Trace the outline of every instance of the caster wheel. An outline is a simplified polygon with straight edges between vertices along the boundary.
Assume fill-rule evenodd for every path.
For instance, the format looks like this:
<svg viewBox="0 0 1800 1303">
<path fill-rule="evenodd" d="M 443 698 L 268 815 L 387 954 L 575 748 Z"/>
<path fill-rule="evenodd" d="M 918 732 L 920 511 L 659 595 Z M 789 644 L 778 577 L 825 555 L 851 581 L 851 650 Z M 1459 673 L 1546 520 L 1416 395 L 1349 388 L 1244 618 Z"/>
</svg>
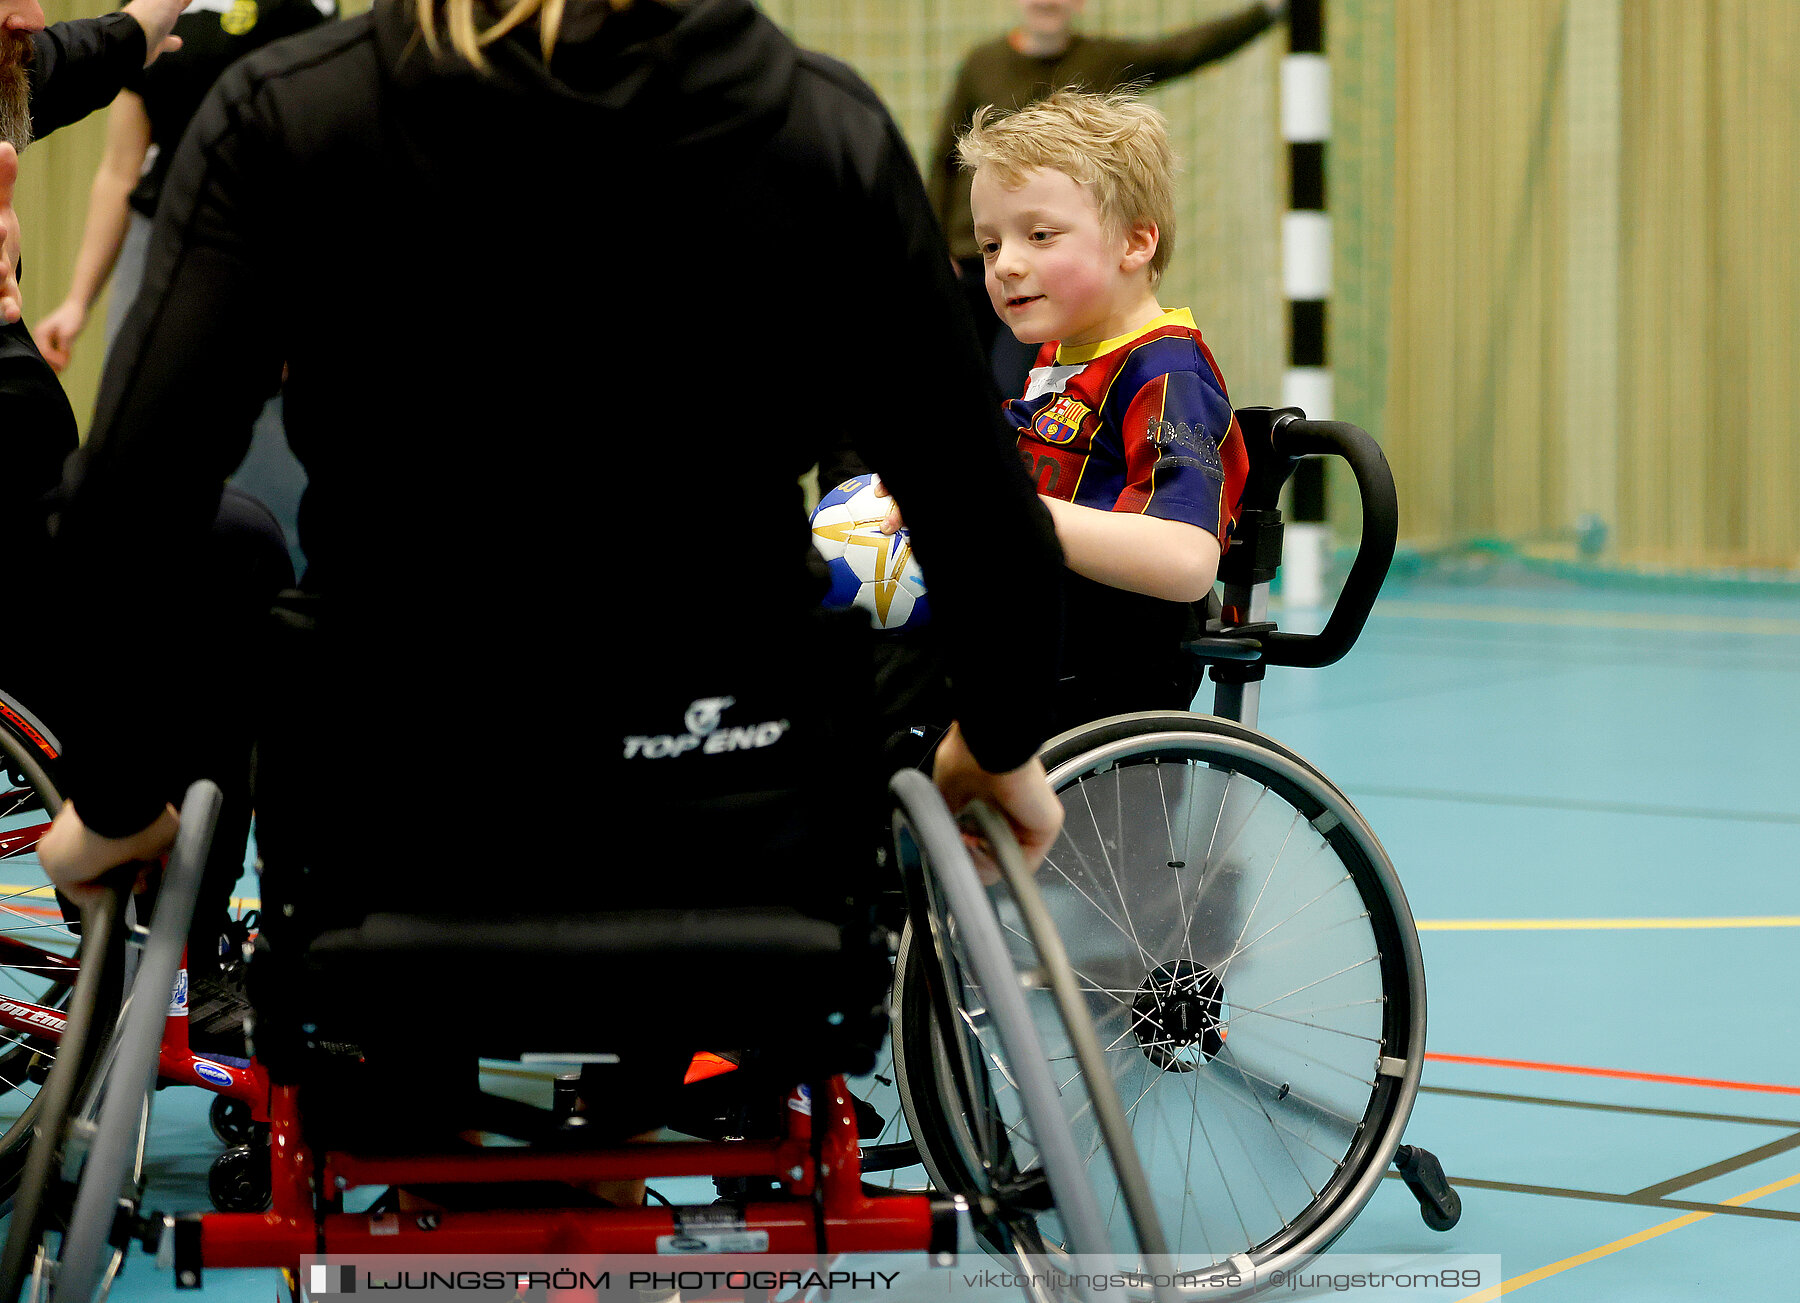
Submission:
<svg viewBox="0 0 1800 1303">
<path fill-rule="evenodd" d="M 257 1144 L 266 1131 L 266 1126 L 253 1121 L 249 1105 L 220 1095 L 214 1099 L 209 1109 L 209 1121 L 212 1131 L 220 1142 L 231 1147 Z"/>
<path fill-rule="evenodd" d="M 223 1212 L 259 1212 L 267 1209 L 272 1201 L 268 1151 L 266 1147 L 239 1145 L 225 1151 L 212 1163 L 208 1177 L 209 1195 L 216 1209 Z"/>
</svg>

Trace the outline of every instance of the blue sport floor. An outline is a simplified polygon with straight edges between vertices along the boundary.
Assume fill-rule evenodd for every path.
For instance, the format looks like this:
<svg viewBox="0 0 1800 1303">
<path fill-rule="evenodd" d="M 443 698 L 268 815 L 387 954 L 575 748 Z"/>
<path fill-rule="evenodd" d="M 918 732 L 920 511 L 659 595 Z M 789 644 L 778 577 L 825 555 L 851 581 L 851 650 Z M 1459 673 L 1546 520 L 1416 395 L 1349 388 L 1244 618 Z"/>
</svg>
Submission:
<svg viewBox="0 0 1800 1303">
<path fill-rule="evenodd" d="M 1274 671 L 1264 690 L 1261 727 L 1311 759 L 1346 790 L 1388 847 L 1420 923 L 1429 984 L 1430 1054 L 1407 1138 L 1438 1153 L 1465 1201 L 1462 1223 L 1446 1236 L 1426 1230 L 1406 1189 L 1390 1179 L 1336 1248 L 1343 1254 L 1498 1253 L 1506 1295 L 1541 1302 L 1800 1299 L 1800 626 L 1800 600 L 1782 596 L 1682 597 L 1525 582 L 1391 582 L 1361 643 L 1344 662 L 1323 671 Z M 206 1168 L 219 1149 L 205 1123 L 206 1096 L 180 1088 L 159 1094 L 149 1149 L 152 1207 L 204 1208 Z M 274 1272 L 212 1272 L 203 1296 L 218 1303 L 266 1303 L 286 1292 Z M 175 1293 L 145 1258 L 132 1261 L 113 1297 L 134 1303 Z"/>
</svg>

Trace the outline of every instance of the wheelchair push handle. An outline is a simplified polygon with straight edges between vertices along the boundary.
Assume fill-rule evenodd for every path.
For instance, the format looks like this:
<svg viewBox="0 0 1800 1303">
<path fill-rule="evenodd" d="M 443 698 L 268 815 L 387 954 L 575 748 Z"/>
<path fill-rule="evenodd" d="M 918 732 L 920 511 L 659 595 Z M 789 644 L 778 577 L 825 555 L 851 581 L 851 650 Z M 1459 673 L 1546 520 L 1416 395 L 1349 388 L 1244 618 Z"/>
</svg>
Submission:
<svg viewBox="0 0 1800 1303">
<path fill-rule="evenodd" d="M 1393 559 L 1398 531 L 1398 507 L 1393 475 L 1378 442 L 1360 427 L 1344 422 L 1305 419 L 1293 409 L 1275 413 L 1269 436 L 1275 452 L 1290 472 L 1302 457 L 1324 455 L 1340 456 L 1352 469 L 1362 508 L 1362 535 L 1345 584 L 1323 629 L 1317 634 L 1270 633 L 1262 637 L 1266 664 L 1315 669 L 1334 663 L 1348 652 L 1362 632 Z"/>
</svg>

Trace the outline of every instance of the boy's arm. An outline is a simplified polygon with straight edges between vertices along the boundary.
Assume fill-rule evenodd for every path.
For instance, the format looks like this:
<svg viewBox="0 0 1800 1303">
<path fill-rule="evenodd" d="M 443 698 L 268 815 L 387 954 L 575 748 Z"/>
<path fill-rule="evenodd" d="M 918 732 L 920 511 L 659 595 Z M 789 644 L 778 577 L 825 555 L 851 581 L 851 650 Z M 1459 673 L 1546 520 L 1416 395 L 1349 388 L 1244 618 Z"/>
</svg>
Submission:
<svg viewBox="0 0 1800 1303">
<path fill-rule="evenodd" d="M 1216 580 L 1221 551 L 1218 539 L 1206 530 L 1188 523 L 1152 516 L 1098 509 L 1045 496 L 1068 567 L 1081 576 L 1118 588 L 1179 603 L 1200 600 Z"/>
<path fill-rule="evenodd" d="M 1130 395 L 1116 393 L 1102 409 L 1101 418 L 1122 434 L 1120 450 L 1125 460 L 1125 484 L 1116 501 L 1103 507 L 1047 500 L 1069 567 L 1084 577 L 1132 592 L 1179 602 L 1200 600 L 1213 585 L 1228 529 L 1236 513 L 1249 466 L 1241 432 L 1212 360 L 1196 339 L 1187 360 L 1207 369 L 1205 374 L 1184 364 L 1152 376 Z M 1168 340 L 1152 344 L 1170 365 L 1181 361 L 1187 343 Z"/>
<path fill-rule="evenodd" d="M 1117 66 L 1109 84 L 1144 83 L 1155 84 L 1178 77 L 1234 54 L 1282 18 L 1287 5 L 1270 0 L 1258 0 L 1235 14 L 1197 24 L 1157 39 L 1138 41 L 1106 41 L 1103 48 Z"/>
<path fill-rule="evenodd" d="M 85 327 L 90 309 L 110 277 L 126 235 L 130 219 L 129 196 L 137 183 L 151 142 L 151 124 L 141 96 L 123 90 L 108 111 L 105 149 L 91 187 L 85 225 L 68 292 L 63 302 L 37 324 L 40 347 L 46 359 L 60 372 L 68 365 L 76 339 Z"/>
</svg>

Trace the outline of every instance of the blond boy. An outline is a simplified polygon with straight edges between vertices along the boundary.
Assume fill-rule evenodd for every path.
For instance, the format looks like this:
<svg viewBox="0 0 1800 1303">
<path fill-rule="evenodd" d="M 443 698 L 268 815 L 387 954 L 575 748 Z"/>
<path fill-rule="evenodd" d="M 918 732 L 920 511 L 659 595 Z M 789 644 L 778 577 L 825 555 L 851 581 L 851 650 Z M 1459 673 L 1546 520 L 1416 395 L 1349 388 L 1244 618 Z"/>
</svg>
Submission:
<svg viewBox="0 0 1800 1303">
<path fill-rule="evenodd" d="M 983 108 L 957 143 L 961 166 L 972 172 L 971 205 L 992 307 L 1020 341 L 1041 346 L 1025 392 L 1004 406 L 1073 572 L 1065 646 L 1065 723 L 1134 709 L 1187 708 L 1199 674 L 1179 648 L 1195 631 L 1191 603 L 1209 593 L 1237 511 L 1248 466 L 1244 444 L 1222 376 L 1187 309 L 1163 309 L 1156 292 L 1172 251 L 1174 161 L 1163 116 L 1128 93 L 1061 92 L 1002 118 Z"/>
</svg>

